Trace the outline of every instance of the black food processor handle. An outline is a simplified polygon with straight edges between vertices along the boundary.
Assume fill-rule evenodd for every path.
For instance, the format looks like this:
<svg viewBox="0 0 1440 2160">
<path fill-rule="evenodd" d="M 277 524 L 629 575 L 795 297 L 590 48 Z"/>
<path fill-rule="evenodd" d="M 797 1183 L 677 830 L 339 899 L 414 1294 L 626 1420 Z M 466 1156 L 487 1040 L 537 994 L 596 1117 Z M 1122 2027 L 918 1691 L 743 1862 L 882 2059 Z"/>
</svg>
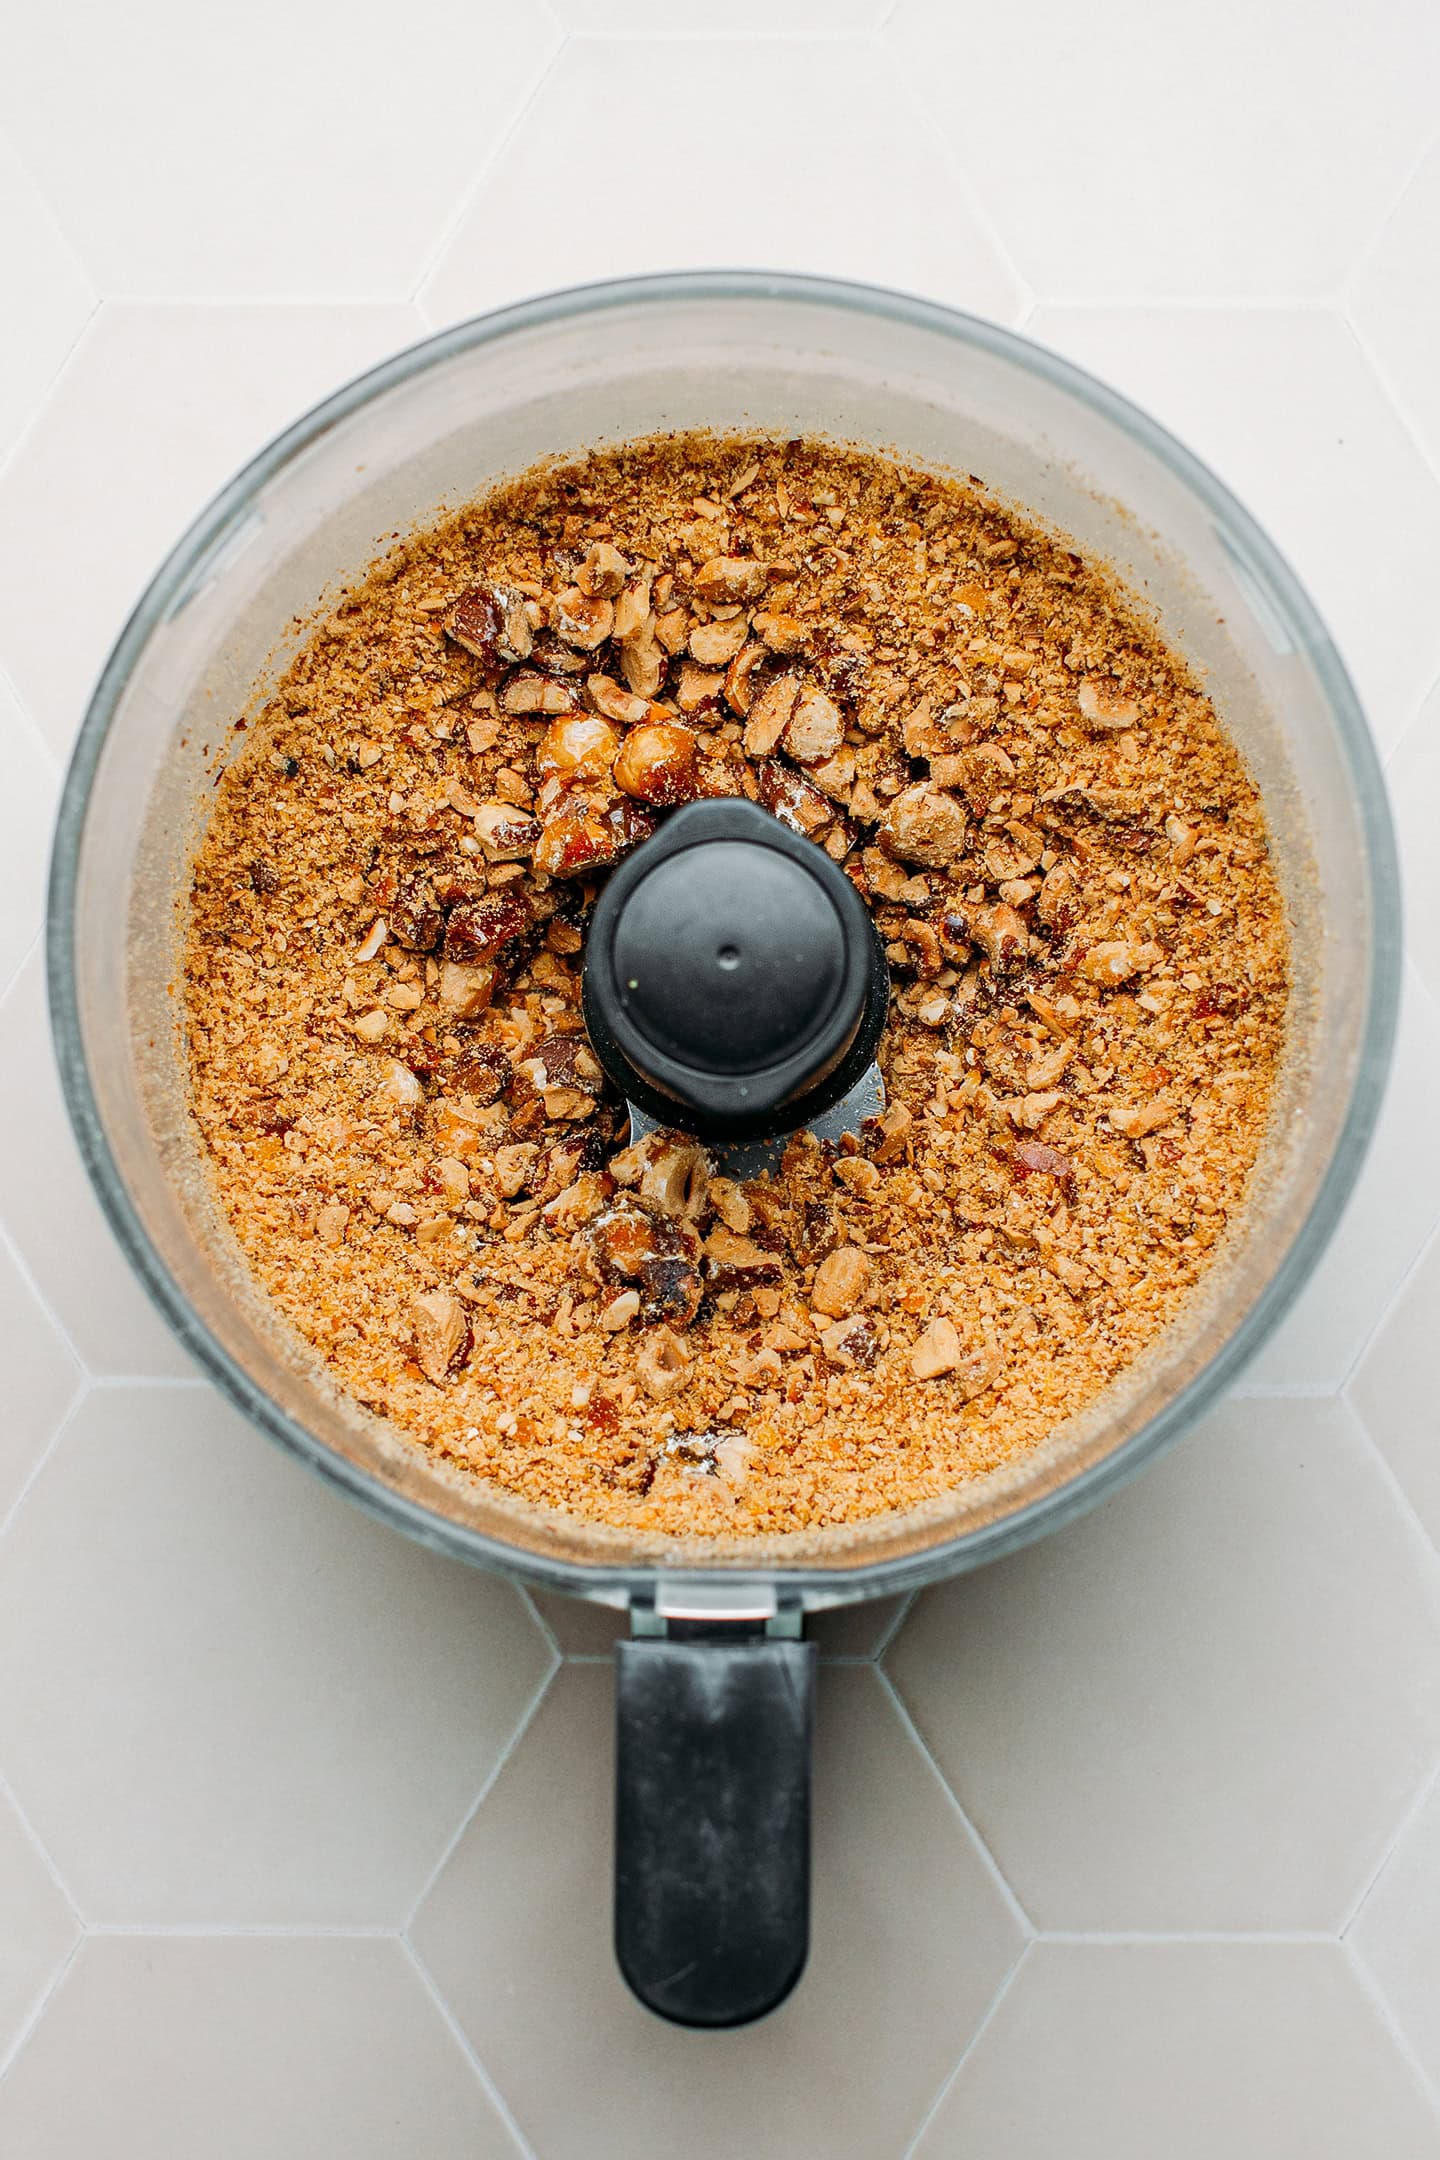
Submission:
<svg viewBox="0 0 1440 2160">
<path fill-rule="evenodd" d="M 709 1628 L 697 1640 L 641 1639 L 618 1645 L 615 1942 L 620 1969 L 635 1995 L 659 2016 L 689 2026 L 717 2028 L 748 2023 L 776 2007 L 792 1990 L 807 1960 L 809 1917 L 811 1751 L 816 1655 L 813 1643 L 768 1639 L 717 1641 Z"/>
</svg>

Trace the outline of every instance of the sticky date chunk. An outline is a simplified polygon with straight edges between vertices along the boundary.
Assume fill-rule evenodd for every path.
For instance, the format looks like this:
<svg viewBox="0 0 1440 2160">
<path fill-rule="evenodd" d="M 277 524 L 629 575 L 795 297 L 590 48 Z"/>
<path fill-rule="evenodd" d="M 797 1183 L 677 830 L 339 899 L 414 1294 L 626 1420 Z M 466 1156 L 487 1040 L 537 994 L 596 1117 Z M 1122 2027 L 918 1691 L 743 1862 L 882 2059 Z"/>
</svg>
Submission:
<svg viewBox="0 0 1440 2160">
<path fill-rule="evenodd" d="M 791 829 L 807 837 L 815 837 L 834 817 L 834 807 L 820 790 L 778 760 L 766 758 L 757 763 L 755 769 L 762 805 Z"/>
<path fill-rule="evenodd" d="M 431 952 L 439 945 L 444 928 L 444 918 L 428 879 L 412 875 L 401 882 L 387 917 L 390 934 L 396 943 L 416 952 Z"/>
<path fill-rule="evenodd" d="M 610 866 L 642 840 L 648 838 L 656 828 L 654 819 L 627 798 L 602 809 L 582 808 L 561 812 L 543 826 L 533 857 L 536 869 L 553 878 L 580 876 L 593 869 Z"/>
<path fill-rule="evenodd" d="M 588 1235 L 593 1264 L 603 1283 L 637 1287 L 642 1297 L 640 1317 L 647 1323 L 666 1322 L 682 1327 L 688 1326 L 698 1310 L 703 1287 L 700 1239 L 684 1220 L 654 1217 L 639 1207 L 623 1203 L 605 1211 L 591 1226 Z"/>
<path fill-rule="evenodd" d="M 1016 1179 L 1023 1180 L 1035 1174 L 1051 1177 L 1067 1198 L 1073 1198 L 1075 1165 L 1063 1152 L 1043 1142 L 1028 1139 L 1018 1142 L 1010 1157 L 1010 1164 Z"/>
<path fill-rule="evenodd" d="M 442 625 L 452 639 L 482 663 L 488 678 L 493 680 L 505 666 L 525 660 L 532 650 L 533 635 L 522 596 L 478 585 L 461 594 Z"/>
<path fill-rule="evenodd" d="M 478 963 L 492 961 L 501 950 L 530 927 L 534 913 L 526 896 L 512 886 L 453 907 L 445 924 L 444 951 L 445 960 Z"/>
</svg>

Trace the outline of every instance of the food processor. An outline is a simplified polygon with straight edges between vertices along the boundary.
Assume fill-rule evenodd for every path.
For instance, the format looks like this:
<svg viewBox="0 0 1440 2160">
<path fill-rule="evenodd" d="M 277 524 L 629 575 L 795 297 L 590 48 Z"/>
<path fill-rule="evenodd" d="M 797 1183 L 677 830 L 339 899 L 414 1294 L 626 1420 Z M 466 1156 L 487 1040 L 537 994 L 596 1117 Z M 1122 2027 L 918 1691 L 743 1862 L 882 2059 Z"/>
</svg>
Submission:
<svg viewBox="0 0 1440 2160">
<path fill-rule="evenodd" d="M 1144 414 L 1067 362 L 1000 328 L 909 297 L 824 280 L 754 273 L 698 273 L 621 281 L 535 299 L 445 331 L 352 382 L 273 442 L 200 515 L 149 585 L 107 662 L 81 731 L 61 806 L 52 872 L 48 978 L 60 1071 L 83 1158 L 129 1260 L 189 1352 L 258 1428 L 372 1513 L 434 1548 L 541 1588 L 628 1609 L 633 1633 L 617 1655 L 616 1949 L 631 1988 L 660 2015 L 700 2027 L 743 2023 L 783 2000 L 804 1965 L 808 1908 L 809 1754 L 814 1650 L 802 1637 L 806 1612 L 899 1592 L 981 1564 L 1065 1523 L 1152 1459 L 1213 1401 L 1275 1326 L 1315 1264 L 1356 1176 L 1383 1085 L 1395 1019 L 1400 945 L 1397 874 L 1379 767 L 1348 677 L 1309 601 L 1272 545 L 1217 478 Z M 215 1201 L 189 1102 L 177 983 L 191 864 L 223 766 L 312 623 L 391 543 L 539 460 L 680 428 L 829 438 L 965 476 L 1111 570 L 1202 682 L 1261 790 L 1292 936 L 1288 1039 L 1247 1207 L 1176 1322 L 1030 1455 L 906 1512 L 790 1535 L 698 1539 L 632 1534 L 524 1502 L 446 1464 L 342 1392 L 259 1290 Z M 610 879 L 592 927 L 584 1000 L 595 1047 L 631 1103 L 634 1128 L 678 1122 L 752 1163 L 798 1124 L 833 1135 L 880 1109 L 874 1054 L 885 1012 L 884 959 L 843 875 L 748 805 L 710 803 L 679 812 Z M 667 958 L 654 927 L 686 894 L 690 928 Z"/>
</svg>

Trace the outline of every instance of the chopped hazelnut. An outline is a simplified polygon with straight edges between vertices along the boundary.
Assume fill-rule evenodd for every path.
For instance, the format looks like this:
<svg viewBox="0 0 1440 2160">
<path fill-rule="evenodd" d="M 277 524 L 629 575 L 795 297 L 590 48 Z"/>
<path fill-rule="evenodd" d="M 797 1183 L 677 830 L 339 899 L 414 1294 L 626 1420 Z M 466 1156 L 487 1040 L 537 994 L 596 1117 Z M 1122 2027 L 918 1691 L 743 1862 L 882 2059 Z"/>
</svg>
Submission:
<svg viewBox="0 0 1440 2160">
<path fill-rule="evenodd" d="M 616 611 L 611 599 L 595 594 L 588 594 L 577 585 L 565 589 L 557 597 L 555 607 L 555 626 L 558 637 L 577 651 L 592 651 L 611 636 Z"/>
<path fill-rule="evenodd" d="M 1134 699 L 1126 697 L 1111 683 L 1088 678 L 1080 684 L 1077 699 L 1079 712 L 1091 728 L 1101 731 L 1128 729 L 1136 725 L 1140 718 L 1140 709 Z"/>
<path fill-rule="evenodd" d="M 607 719 L 623 725 L 636 725 L 645 721 L 651 714 L 650 700 L 635 695 L 606 676 L 596 674 L 588 677 L 586 687 L 597 712 Z"/>
<path fill-rule="evenodd" d="M 751 757 L 768 756 L 779 744 L 790 719 L 800 688 L 799 679 L 793 675 L 784 675 L 770 683 L 753 703 L 744 732 L 744 748 Z"/>
<path fill-rule="evenodd" d="M 472 1337 L 464 1306 L 453 1293 L 441 1289 L 416 1294 L 411 1301 L 410 1313 L 417 1361 L 428 1379 L 441 1386 L 463 1365 L 470 1352 Z"/>
<path fill-rule="evenodd" d="M 542 738 L 536 753 L 537 769 L 542 779 L 556 778 L 568 782 L 584 778 L 602 778 L 609 774 L 620 747 L 620 738 L 608 721 L 601 717 L 578 715 L 554 721 Z"/>
<path fill-rule="evenodd" d="M 675 724 L 646 724 L 628 733 L 614 766 L 614 781 L 626 794 L 658 808 L 692 800 L 698 792 L 696 738 L 690 730 Z"/>
<path fill-rule="evenodd" d="M 696 595 L 708 605 L 743 604 L 754 600 L 764 593 L 768 580 L 767 568 L 763 563 L 741 557 L 717 557 L 705 562 L 696 574 L 693 582 Z"/>
<path fill-rule="evenodd" d="M 807 764 L 820 764 L 832 758 L 842 745 L 844 738 L 844 723 L 839 709 L 821 689 L 806 685 L 799 693 L 785 726 L 782 742 L 783 748 L 798 761 Z"/>
<path fill-rule="evenodd" d="M 818 1268 L 811 1294 L 811 1305 L 815 1311 L 836 1318 L 847 1316 L 863 1296 L 871 1272 L 869 1259 L 858 1247 L 840 1246 L 830 1253 Z"/>
<path fill-rule="evenodd" d="M 639 1313 L 641 1300 L 638 1292 L 632 1289 L 619 1292 L 597 1315 L 597 1325 L 607 1333 L 617 1333 L 629 1326 Z"/>
<path fill-rule="evenodd" d="M 665 1399 L 685 1383 L 688 1354 L 681 1341 L 667 1326 L 657 1326 L 649 1332 L 636 1356 L 635 1368 L 643 1383 L 654 1398 Z"/>
<path fill-rule="evenodd" d="M 438 987 L 439 1002 L 458 1019 L 474 1018 L 487 1008 L 492 998 L 498 972 L 493 965 L 446 962 L 441 966 Z"/>
<path fill-rule="evenodd" d="M 716 621 L 696 626 L 690 633 L 689 650 L 695 660 L 706 667 L 723 668 L 736 657 L 748 639 L 748 627 L 743 617 L 728 621 Z"/>
<path fill-rule="evenodd" d="M 890 851 L 904 860 L 937 869 L 947 869 L 965 853 L 967 825 L 964 809 L 956 799 L 924 782 L 904 788 L 892 801 L 879 827 L 880 837 Z"/>
<path fill-rule="evenodd" d="M 959 1368 L 963 1352 L 960 1339 L 952 1322 L 942 1316 L 930 1323 L 912 1347 L 910 1362 L 912 1371 L 917 1379 L 924 1380 L 942 1376 Z"/>
<path fill-rule="evenodd" d="M 622 589 L 629 570 L 625 557 L 610 542 L 598 541 L 593 543 L 576 575 L 576 582 L 582 592 L 590 596 L 611 599 L 615 598 Z"/>
</svg>

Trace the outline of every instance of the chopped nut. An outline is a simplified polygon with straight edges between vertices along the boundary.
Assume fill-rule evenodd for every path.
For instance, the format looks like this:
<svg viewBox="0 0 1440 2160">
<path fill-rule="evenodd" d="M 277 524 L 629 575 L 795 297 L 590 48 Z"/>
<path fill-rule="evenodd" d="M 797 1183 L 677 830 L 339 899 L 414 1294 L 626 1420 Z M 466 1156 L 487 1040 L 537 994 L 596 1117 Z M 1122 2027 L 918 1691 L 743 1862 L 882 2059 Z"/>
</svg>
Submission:
<svg viewBox="0 0 1440 2160">
<path fill-rule="evenodd" d="M 1089 948 L 1077 963 L 1077 972 L 1086 980 L 1108 988 L 1118 987 L 1164 959 L 1163 950 L 1155 944 L 1123 941 L 1104 941 Z"/>
<path fill-rule="evenodd" d="M 833 806 L 820 790 L 792 769 L 772 758 L 757 762 L 755 775 L 762 804 L 791 829 L 811 838 L 823 832 L 834 816 Z"/>
<path fill-rule="evenodd" d="M 873 1368 L 878 1352 L 878 1341 L 871 1321 L 865 1315 L 855 1315 L 836 1320 L 820 1331 L 819 1340 L 826 1362 L 839 1369 Z"/>
<path fill-rule="evenodd" d="M 629 1326 L 639 1313 L 641 1300 L 638 1292 L 632 1289 L 619 1292 L 597 1315 L 597 1325 L 607 1333 L 617 1333 Z"/>
<path fill-rule="evenodd" d="M 744 748 L 751 757 L 768 756 L 780 742 L 790 719 L 801 687 L 798 676 L 784 675 L 771 682 L 753 703 L 744 733 Z"/>
<path fill-rule="evenodd" d="M 471 1189 L 470 1175 L 465 1163 L 456 1157 L 442 1157 L 437 1163 L 436 1168 L 445 1197 L 453 1204 L 458 1204 L 469 1198 Z"/>
<path fill-rule="evenodd" d="M 698 792 L 697 747 L 693 732 L 677 724 L 642 725 L 628 733 L 614 766 L 614 781 L 628 795 L 658 808 L 693 800 Z"/>
<path fill-rule="evenodd" d="M 316 1217 L 316 1233 L 323 1244 L 336 1245 L 342 1242 L 350 1216 L 350 1209 L 345 1205 L 331 1204 L 319 1208 Z"/>
<path fill-rule="evenodd" d="M 605 1180 L 599 1175 L 586 1172 L 541 1208 L 541 1218 L 554 1229 L 562 1230 L 573 1229 L 593 1219 L 607 1202 L 609 1194 Z"/>
<path fill-rule="evenodd" d="M 766 589 L 768 575 L 765 564 L 741 557 L 718 557 L 704 562 L 693 580 L 695 594 L 708 605 L 743 604 L 760 597 Z"/>
<path fill-rule="evenodd" d="M 914 1344 L 910 1357 L 911 1370 L 917 1379 L 924 1380 L 938 1377 L 958 1369 L 963 1353 L 959 1336 L 952 1322 L 942 1316 L 931 1322 Z"/>
<path fill-rule="evenodd" d="M 964 854 L 967 836 L 965 811 L 954 798 L 924 782 L 904 788 L 891 803 L 879 827 L 879 836 L 892 853 L 904 860 L 937 869 L 947 869 Z"/>
<path fill-rule="evenodd" d="M 521 673 L 512 676 L 503 691 L 501 701 L 505 712 L 514 715 L 562 715 L 577 710 L 577 702 L 572 692 L 564 685 L 537 674 Z"/>
<path fill-rule="evenodd" d="M 642 631 L 621 644 L 622 672 L 631 691 L 648 700 L 658 695 L 665 674 L 665 655 L 653 633 L 647 634 Z"/>
<path fill-rule="evenodd" d="M 410 1308 L 416 1358 L 424 1374 L 436 1385 L 442 1385 L 466 1362 L 472 1345 L 472 1336 L 464 1306 L 452 1292 L 433 1290 L 414 1295 Z"/>
<path fill-rule="evenodd" d="M 803 649 L 807 639 L 806 626 L 797 618 L 789 614 L 761 612 L 753 616 L 753 627 L 756 634 L 770 651 L 786 657 Z"/>
<path fill-rule="evenodd" d="M 710 1205 L 723 1224 L 738 1235 L 745 1235 L 750 1231 L 753 1221 L 753 1212 L 740 1184 L 727 1178 L 712 1178 L 708 1183 L 707 1196 Z"/>
<path fill-rule="evenodd" d="M 863 1156 L 840 1157 L 834 1165 L 834 1176 L 862 1199 L 872 1197 L 879 1189 L 882 1183 L 880 1172 L 873 1161 Z"/>
<path fill-rule="evenodd" d="M 1031 1092 L 1043 1091 L 1053 1086 L 1063 1073 L 1074 1056 L 1074 1044 L 1066 1040 L 1033 1061 L 1026 1069 L 1026 1089 Z"/>
<path fill-rule="evenodd" d="M 692 657 L 703 666 L 723 669 L 736 657 L 748 639 L 748 627 L 743 617 L 728 621 L 715 621 L 698 625 L 690 632 L 689 649 Z"/>
<path fill-rule="evenodd" d="M 493 965 L 447 962 L 441 968 L 438 987 L 439 1002 L 458 1019 L 474 1018 L 487 1008 L 492 998 L 498 972 Z"/>
<path fill-rule="evenodd" d="M 679 1338 L 668 1327 L 658 1326 L 651 1330 L 636 1356 L 635 1365 L 637 1373 L 650 1393 L 658 1399 L 665 1399 L 685 1383 L 688 1354 Z"/>
<path fill-rule="evenodd" d="M 376 1090 L 377 1097 L 388 1105 L 408 1111 L 416 1109 L 425 1101 L 423 1084 L 410 1069 L 398 1060 L 389 1059 L 384 1062 L 382 1076 Z"/>
<path fill-rule="evenodd" d="M 1010 1100 L 1003 1105 L 1013 1125 L 1029 1131 L 1038 1131 L 1047 1116 L 1061 1105 L 1066 1099 L 1062 1093 L 1053 1090 L 1029 1094 Z"/>
<path fill-rule="evenodd" d="M 861 1300 L 871 1273 L 869 1259 L 858 1247 L 840 1246 L 830 1253 L 818 1268 L 811 1294 L 811 1305 L 815 1311 L 836 1318 L 848 1315 Z"/>
<path fill-rule="evenodd" d="M 514 1199 L 524 1190 L 534 1177 L 539 1162 L 540 1150 L 534 1143 L 515 1143 L 500 1147 L 494 1157 L 495 1177 L 498 1191 L 503 1199 Z"/>
<path fill-rule="evenodd" d="M 610 720 L 626 726 L 643 723 L 651 714 L 650 700 L 635 695 L 606 676 L 595 674 L 587 678 L 587 690 L 598 713 Z"/>
<path fill-rule="evenodd" d="M 1156 1097 L 1147 1103 L 1135 1105 L 1118 1105 L 1111 1108 L 1108 1114 L 1112 1127 L 1127 1138 L 1137 1139 L 1153 1133 L 1174 1120 L 1176 1113 L 1174 1105 Z"/>
<path fill-rule="evenodd" d="M 642 1201 L 666 1216 L 696 1218 L 703 1212 L 712 1161 L 703 1148 L 683 1134 L 658 1130 L 649 1134 L 614 1157 L 608 1168 L 617 1185 L 636 1185 Z"/>
<path fill-rule="evenodd" d="M 577 585 L 564 589 L 557 597 L 555 607 L 555 626 L 558 637 L 577 651 L 592 651 L 611 636 L 615 618 L 615 608 L 611 599 L 584 591 Z"/>
<path fill-rule="evenodd" d="M 1000 973 L 1025 957 L 1029 950 L 1029 939 L 1023 920 L 1013 907 L 1001 903 L 991 907 L 976 907 L 965 911 L 969 935 L 989 960 L 993 972 Z"/>
<path fill-rule="evenodd" d="M 595 597 L 613 599 L 619 594 L 629 573 L 629 566 L 622 554 L 610 542 L 596 541 L 589 549 L 582 565 L 576 574 L 576 582 L 583 593 Z"/>
<path fill-rule="evenodd" d="M 887 1164 L 903 1156 L 910 1134 L 913 1122 L 912 1114 L 904 1102 L 896 1101 L 891 1103 L 877 1121 L 879 1140 L 873 1150 L 873 1160 L 880 1164 Z"/>
<path fill-rule="evenodd" d="M 1136 725 L 1140 718 L 1140 706 L 1131 698 L 1126 697 L 1112 684 L 1088 677 L 1079 687 L 1077 702 L 1080 715 L 1094 729 L 1099 731 L 1128 729 Z"/>
<path fill-rule="evenodd" d="M 376 1008 L 361 1015 L 354 1023 L 354 1033 L 362 1041 L 373 1044 L 382 1040 L 388 1031 L 390 1023 L 389 1016 L 383 1009 Z"/>
<path fill-rule="evenodd" d="M 531 854 L 540 837 L 538 821 L 517 812 L 514 806 L 499 802 L 488 802 L 480 805 L 473 815 L 475 830 L 488 859 L 494 862 L 523 859 Z"/>
<path fill-rule="evenodd" d="M 355 957 L 358 962 L 367 962 L 375 958 L 383 947 L 389 934 L 387 922 L 383 917 L 376 917 L 363 943 L 357 950 Z"/>
<path fill-rule="evenodd" d="M 566 783 L 584 778 L 604 778 L 609 774 L 620 748 L 620 738 L 606 719 L 597 716 L 576 715 L 555 721 L 542 738 L 536 753 L 537 769 L 542 779 L 560 779 Z"/>
<path fill-rule="evenodd" d="M 807 686 L 800 690 L 785 726 L 782 742 L 783 748 L 800 763 L 819 764 L 831 759 L 843 744 L 844 723 L 839 710 L 830 698 L 819 688 Z"/>
<path fill-rule="evenodd" d="M 612 635 L 622 644 L 636 636 L 650 620 L 652 579 L 647 573 L 625 588 L 616 600 Z"/>
<path fill-rule="evenodd" d="M 697 714 L 709 709 L 713 710 L 719 703 L 725 680 L 724 673 L 703 669 L 688 661 L 682 666 L 679 683 L 675 690 L 675 701 L 682 713 Z"/>
<path fill-rule="evenodd" d="M 753 698 L 757 673 L 767 659 L 765 648 L 756 642 L 745 646 L 733 659 L 726 671 L 723 683 L 723 695 L 726 704 L 743 719 L 749 714 Z"/>
</svg>

